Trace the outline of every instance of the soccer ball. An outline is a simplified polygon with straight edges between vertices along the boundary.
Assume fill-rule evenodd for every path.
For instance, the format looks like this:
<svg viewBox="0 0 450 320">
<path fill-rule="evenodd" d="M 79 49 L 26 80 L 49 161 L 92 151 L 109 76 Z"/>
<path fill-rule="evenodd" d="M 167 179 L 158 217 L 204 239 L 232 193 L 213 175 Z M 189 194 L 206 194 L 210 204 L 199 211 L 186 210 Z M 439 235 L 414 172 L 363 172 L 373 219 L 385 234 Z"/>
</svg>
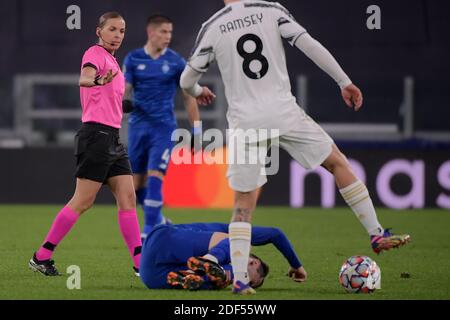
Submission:
<svg viewBox="0 0 450 320">
<path fill-rule="evenodd" d="M 370 293 L 377 289 L 381 289 L 381 271 L 378 265 L 370 258 L 366 256 L 352 256 L 345 261 L 342 266 L 339 273 L 339 282 L 346 291 L 350 293 Z"/>
</svg>

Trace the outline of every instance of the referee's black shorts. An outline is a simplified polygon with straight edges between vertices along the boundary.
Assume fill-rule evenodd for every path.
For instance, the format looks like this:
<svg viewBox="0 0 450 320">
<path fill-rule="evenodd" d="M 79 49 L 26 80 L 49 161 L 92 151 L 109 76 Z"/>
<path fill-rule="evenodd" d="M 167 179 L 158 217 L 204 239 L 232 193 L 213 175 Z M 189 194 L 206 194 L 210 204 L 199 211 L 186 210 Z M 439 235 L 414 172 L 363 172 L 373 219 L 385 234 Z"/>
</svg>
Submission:
<svg viewBox="0 0 450 320">
<path fill-rule="evenodd" d="M 132 175 L 131 167 L 126 149 L 119 140 L 119 129 L 97 123 L 85 122 L 75 136 L 76 178 L 84 178 L 102 183 L 106 183 L 109 178 L 121 175 Z"/>
</svg>

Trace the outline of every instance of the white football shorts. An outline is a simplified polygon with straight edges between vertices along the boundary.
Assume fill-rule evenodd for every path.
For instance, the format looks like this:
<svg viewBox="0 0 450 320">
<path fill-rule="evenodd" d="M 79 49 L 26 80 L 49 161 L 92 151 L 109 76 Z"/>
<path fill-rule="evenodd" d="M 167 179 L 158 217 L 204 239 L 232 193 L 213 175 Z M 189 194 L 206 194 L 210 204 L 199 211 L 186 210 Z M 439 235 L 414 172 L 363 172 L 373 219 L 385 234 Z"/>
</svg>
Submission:
<svg viewBox="0 0 450 320">
<path fill-rule="evenodd" d="M 313 169 L 321 165 L 328 157 L 332 151 L 333 139 L 310 117 L 306 115 L 301 120 L 297 127 L 278 137 L 263 143 L 245 143 L 245 155 L 240 151 L 236 151 L 231 157 L 229 149 L 229 159 L 227 176 L 229 185 L 234 191 L 247 192 L 255 190 L 264 185 L 267 181 L 265 166 L 265 156 L 270 145 L 280 147 L 289 153 L 293 159 L 306 169 Z M 239 161 L 235 160 L 240 156 L 240 160 L 245 159 L 245 161 Z"/>
</svg>

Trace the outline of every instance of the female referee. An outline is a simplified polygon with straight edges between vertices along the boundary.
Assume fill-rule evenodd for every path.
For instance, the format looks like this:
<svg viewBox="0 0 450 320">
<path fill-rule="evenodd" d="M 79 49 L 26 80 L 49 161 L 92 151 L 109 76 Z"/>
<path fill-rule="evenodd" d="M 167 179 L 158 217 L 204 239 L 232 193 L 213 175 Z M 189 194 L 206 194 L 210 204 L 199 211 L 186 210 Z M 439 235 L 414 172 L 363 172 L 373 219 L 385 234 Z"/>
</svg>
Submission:
<svg viewBox="0 0 450 320">
<path fill-rule="evenodd" d="M 122 101 L 125 85 L 125 79 L 120 67 L 114 55 L 121 45 L 125 34 L 125 21 L 118 12 L 107 12 L 100 17 L 96 32 L 99 39 L 98 43 L 87 50 L 83 56 L 79 81 L 82 110 L 82 127 L 75 136 L 76 174 L 76 188 L 72 198 L 56 217 L 42 245 L 29 261 L 30 268 L 47 276 L 55 276 L 60 275 L 51 258 L 56 247 L 72 228 L 80 216 L 92 206 L 98 192 L 103 184 L 107 184 L 117 201 L 119 226 L 133 261 L 133 268 L 138 276 L 141 252 L 140 228 L 136 212 L 136 203 L 131 168 L 126 150 L 119 140 L 119 130 L 122 118 Z"/>
</svg>

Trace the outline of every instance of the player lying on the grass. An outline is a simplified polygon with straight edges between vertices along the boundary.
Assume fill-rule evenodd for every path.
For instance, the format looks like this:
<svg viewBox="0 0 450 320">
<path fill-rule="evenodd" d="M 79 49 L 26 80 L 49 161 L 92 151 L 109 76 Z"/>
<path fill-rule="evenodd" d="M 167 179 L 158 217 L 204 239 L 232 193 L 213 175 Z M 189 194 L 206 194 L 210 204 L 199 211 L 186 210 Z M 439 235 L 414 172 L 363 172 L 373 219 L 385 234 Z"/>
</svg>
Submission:
<svg viewBox="0 0 450 320">
<path fill-rule="evenodd" d="M 140 275 L 143 282 L 149 289 L 165 289 L 174 288 L 194 290 L 199 289 L 219 289 L 227 287 L 233 280 L 228 233 L 229 225 L 224 223 L 193 223 L 191 224 L 163 225 L 155 227 L 148 236 L 144 243 L 141 259 Z M 272 244 L 283 254 L 290 266 L 288 275 L 298 282 L 305 282 L 307 275 L 292 245 L 284 233 L 278 228 L 254 226 L 252 231 L 252 245 L 257 246 Z M 262 285 L 269 270 L 268 265 L 255 255 L 250 255 L 248 265 L 248 271 L 250 279 L 250 285 L 255 288 Z"/>
</svg>

